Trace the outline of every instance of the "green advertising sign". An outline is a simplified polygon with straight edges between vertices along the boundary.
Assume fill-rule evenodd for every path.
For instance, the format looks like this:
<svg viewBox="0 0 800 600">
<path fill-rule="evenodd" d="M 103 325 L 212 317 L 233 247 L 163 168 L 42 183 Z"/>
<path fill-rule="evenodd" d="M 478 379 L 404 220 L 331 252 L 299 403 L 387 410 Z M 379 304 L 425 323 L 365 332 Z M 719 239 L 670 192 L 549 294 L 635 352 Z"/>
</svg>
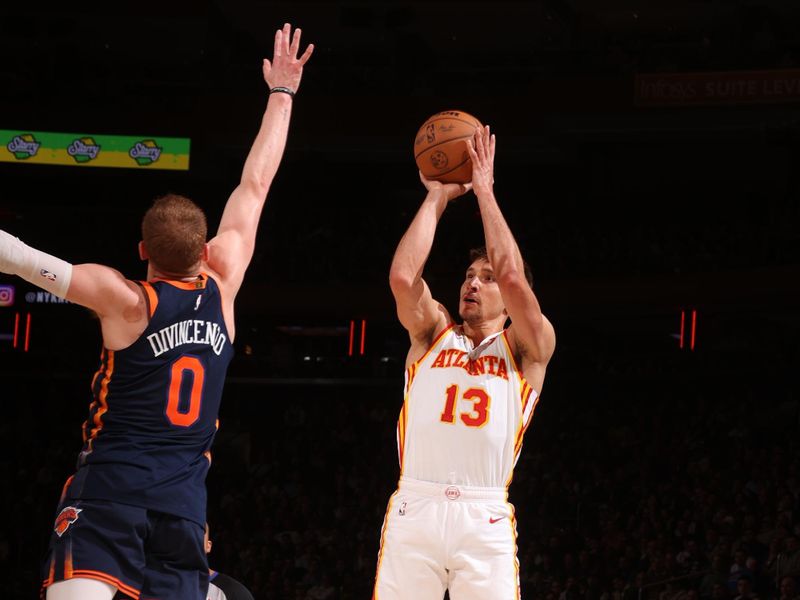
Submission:
<svg viewBox="0 0 800 600">
<path fill-rule="evenodd" d="M 14 130 L 0 130 L 0 162 L 11 162 L 31 164 L 48 164 L 78 166 L 189 170 L 190 138 L 94 135 Z"/>
</svg>

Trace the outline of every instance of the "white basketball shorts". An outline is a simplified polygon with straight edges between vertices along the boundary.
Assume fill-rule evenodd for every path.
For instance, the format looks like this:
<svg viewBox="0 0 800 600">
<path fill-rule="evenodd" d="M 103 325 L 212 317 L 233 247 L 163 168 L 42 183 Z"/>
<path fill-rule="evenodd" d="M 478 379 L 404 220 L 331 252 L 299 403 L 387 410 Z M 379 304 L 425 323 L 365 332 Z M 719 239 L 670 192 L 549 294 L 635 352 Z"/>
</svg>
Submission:
<svg viewBox="0 0 800 600">
<path fill-rule="evenodd" d="M 503 488 L 483 488 L 426 482 L 402 477 L 396 491 L 390 499 L 383 527 L 373 600 L 441 600 L 448 589 L 451 600 L 519 600 L 519 565 L 516 555 L 516 523 L 513 506 L 507 501 L 507 490 Z"/>
</svg>

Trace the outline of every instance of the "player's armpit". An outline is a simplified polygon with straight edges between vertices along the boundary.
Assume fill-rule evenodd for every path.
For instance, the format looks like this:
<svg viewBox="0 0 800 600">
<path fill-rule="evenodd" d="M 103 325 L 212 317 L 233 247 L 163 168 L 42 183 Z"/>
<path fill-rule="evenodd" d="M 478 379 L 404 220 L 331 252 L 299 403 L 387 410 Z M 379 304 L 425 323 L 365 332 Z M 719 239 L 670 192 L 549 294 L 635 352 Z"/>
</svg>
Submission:
<svg viewBox="0 0 800 600">
<path fill-rule="evenodd" d="M 239 233 L 233 230 L 229 230 L 213 238 L 208 244 L 208 253 L 207 264 L 211 271 L 217 275 L 224 286 L 232 291 L 234 296 L 240 287 L 254 250 L 252 246 L 248 246 Z"/>
<path fill-rule="evenodd" d="M 515 357 L 524 367 L 533 363 L 545 367 L 551 358 L 555 350 L 555 331 L 551 322 L 542 314 L 538 312 L 538 316 L 534 316 L 529 320 L 521 319 L 513 320 L 507 331 L 507 337 L 511 350 Z"/>
<path fill-rule="evenodd" d="M 409 330 L 409 336 L 413 346 L 418 347 L 423 349 L 423 353 L 427 351 L 442 331 L 452 324 L 452 319 L 445 307 L 437 302 L 437 313 L 434 320 L 426 322 L 426 327 L 413 331 Z"/>
</svg>

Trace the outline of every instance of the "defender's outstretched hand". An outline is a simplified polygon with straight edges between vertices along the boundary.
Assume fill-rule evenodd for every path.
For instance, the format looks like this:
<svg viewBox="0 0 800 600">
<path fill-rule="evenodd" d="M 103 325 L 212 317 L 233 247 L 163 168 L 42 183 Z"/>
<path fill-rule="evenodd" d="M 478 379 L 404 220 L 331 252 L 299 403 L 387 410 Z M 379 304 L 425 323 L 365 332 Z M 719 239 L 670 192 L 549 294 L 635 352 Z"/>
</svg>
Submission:
<svg viewBox="0 0 800 600">
<path fill-rule="evenodd" d="M 273 61 L 264 58 L 263 65 L 264 78 L 270 89 L 277 87 L 288 88 L 293 93 L 297 92 L 302 77 L 303 67 L 313 52 L 314 46 L 310 43 L 299 59 L 297 55 L 300 47 L 301 29 L 297 28 L 292 35 L 290 23 L 286 23 L 281 30 L 277 30 L 275 36 Z"/>
</svg>

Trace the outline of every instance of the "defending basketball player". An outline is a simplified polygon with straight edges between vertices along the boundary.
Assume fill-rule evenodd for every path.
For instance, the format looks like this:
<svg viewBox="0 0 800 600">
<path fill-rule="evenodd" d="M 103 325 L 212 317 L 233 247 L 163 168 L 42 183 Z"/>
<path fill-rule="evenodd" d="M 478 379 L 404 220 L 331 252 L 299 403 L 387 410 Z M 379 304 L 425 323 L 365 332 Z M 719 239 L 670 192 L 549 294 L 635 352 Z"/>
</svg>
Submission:
<svg viewBox="0 0 800 600">
<path fill-rule="evenodd" d="M 92 383 L 94 398 L 83 431 L 84 442 L 75 474 L 65 483 L 43 572 L 47 600 L 111 600 L 117 591 L 136 599 L 205 600 L 209 573 L 203 542 L 206 505 L 205 482 L 226 370 L 233 353 L 235 298 L 253 254 L 259 218 L 286 144 L 294 93 L 300 85 L 303 68 L 314 48 L 310 45 L 299 57 L 300 33 L 287 24 L 275 34 L 273 61 L 263 60 L 263 77 L 271 89 L 261 126 L 245 162 L 241 180 L 227 201 L 217 235 L 206 244 L 206 222 L 204 213 L 189 199 L 171 195 L 158 199 L 143 218 L 140 255 L 148 261 L 147 282 L 129 280 L 116 270 L 97 264 L 73 265 L 30 247 L 0 230 L 0 271 L 15 274 L 51 292 L 95 311 L 99 317 L 104 345 L 99 369 Z"/>
<path fill-rule="evenodd" d="M 542 313 L 516 243 L 493 194 L 494 137 L 487 127 L 478 129 L 468 148 L 473 165 L 472 184 L 444 184 L 423 179 L 428 194 L 396 251 L 389 278 L 400 321 L 409 333 L 411 344 L 406 363 L 405 401 L 400 414 L 397 436 L 400 465 L 399 489 L 391 497 L 384 522 L 373 600 L 440 600 L 447 589 L 452 600 L 511 600 L 520 598 L 514 508 L 507 502 L 507 492 L 526 428 L 530 423 L 555 345 L 554 329 Z M 462 323 L 456 323 L 442 304 L 434 300 L 421 274 L 430 251 L 437 225 L 448 203 L 471 189 L 475 192 L 484 228 L 486 248 L 473 252 L 460 292 L 459 313 Z"/>
</svg>

